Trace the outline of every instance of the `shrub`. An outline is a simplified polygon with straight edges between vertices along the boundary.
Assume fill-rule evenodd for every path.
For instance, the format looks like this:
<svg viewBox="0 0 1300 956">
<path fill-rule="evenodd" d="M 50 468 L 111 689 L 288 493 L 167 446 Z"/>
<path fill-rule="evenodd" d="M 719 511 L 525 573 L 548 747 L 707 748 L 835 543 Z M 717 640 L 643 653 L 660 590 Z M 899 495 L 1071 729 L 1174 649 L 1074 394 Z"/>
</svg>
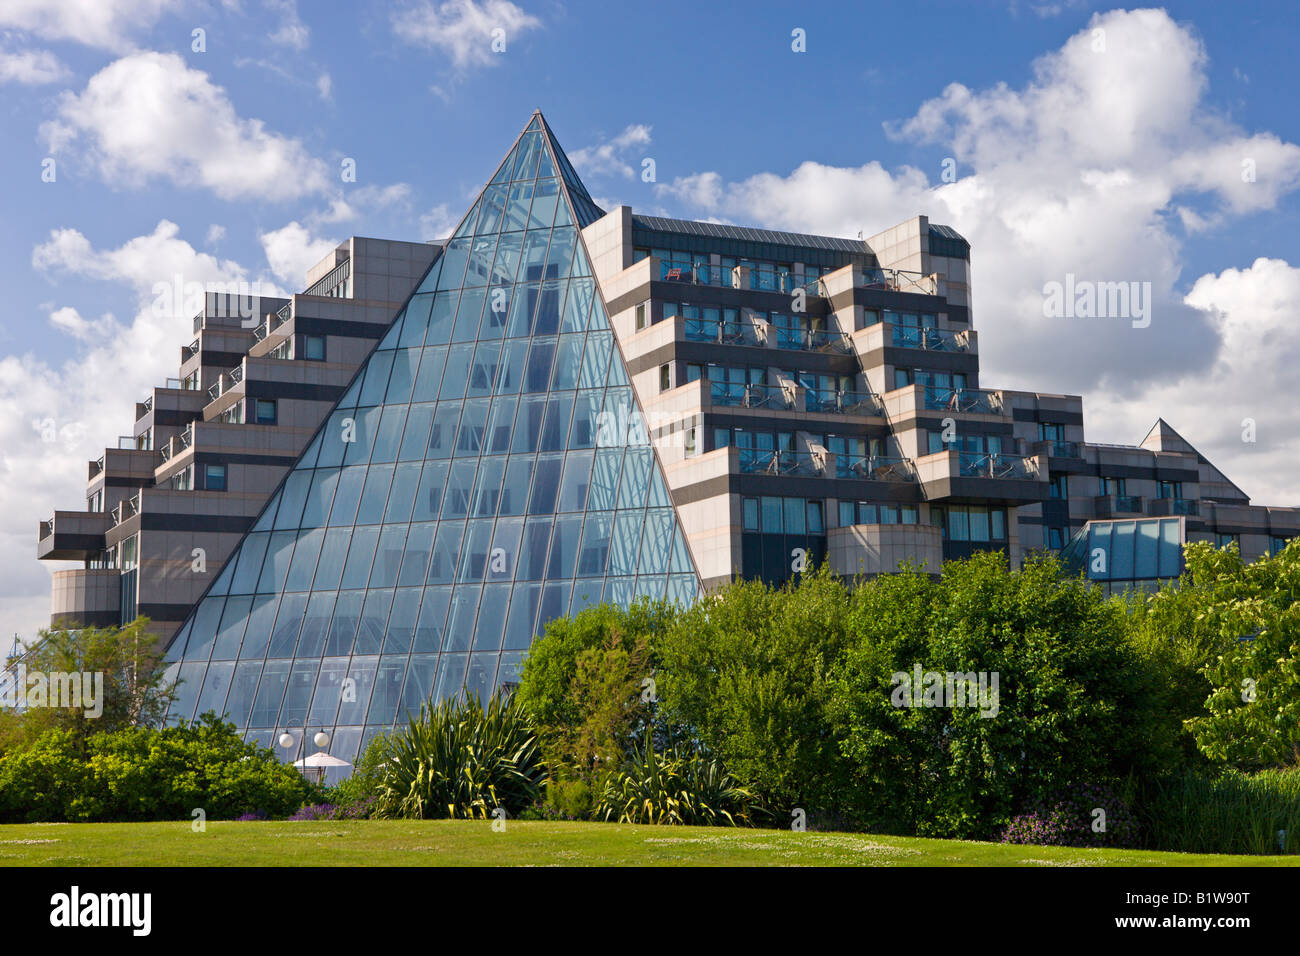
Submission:
<svg viewBox="0 0 1300 956">
<path fill-rule="evenodd" d="M 1116 781 L 1157 768 L 1150 742 L 1159 732 L 1150 690 L 1155 677 L 1127 642 L 1122 608 L 1080 580 L 1062 579 L 1054 559 L 1030 559 L 1017 571 L 1008 571 L 1001 553 L 985 553 L 947 564 L 936 582 L 914 570 L 864 584 L 854 595 L 853 628 L 859 642 L 849 653 L 837 686 L 836 716 L 842 723 L 843 751 L 854 763 L 861 786 L 856 795 L 864 823 L 932 836 L 983 838 L 1000 832 L 1019 808 L 1050 804 L 1077 780 Z M 911 675 L 918 664 L 924 673 L 985 673 L 999 678 L 996 712 L 970 707 L 897 705 L 898 673 Z"/>
<path fill-rule="evenodd" d="M 29 750 L 10 753 L 0 760 L 0 822 L 80 822 L 190 819 L 192 809 L 202 808 L 209 819 L 231 819 L 257 810 L 272 816 L 284 816 L 300 805 L 312 789 L 297 770 L 278 761 L 270 749 L 243 742 L 233 725 L 207 714 L 191 724 L 157 730 L 140 727 L 93 735 L 86 740 L 84 755 L 72 730 L 49 731 Z"/>
<path fill-rule="evenodd" d="M 1087 785 L 1074 788 L 1054 801 L 1041 803 L 1031 811 L 1014 817 L 1002 835 L 1001 842 L 1013 844 L 1029 844 L 1083 847 L 1131 847 L 1136 845 L 1138 836 L 1137 819 L 1126 803 L 1104 785 Z"/>
<path fill-rule="evenodd" d="M 662 753 L 655 750 L 651 736 L 647 734 L 644 747 L 634 751 L 627 764 L 605 776 L 595 810 L 597 818 L 623 823 L 665 825 L 737 826 L 750 824 L 755 795 L 729 775 L 716 759 L 675 749 Z"/>
<path fill-rule="evenodd" d="M 431 708 L 423 705 L 419 716 L 409 720 L 407 727 L 392 736 L 378 792 L 376 815 L 385 818 L 439 819 L 444 818 L 487 818 L 498 807 L 513 815 L 532 805 L 537 799 L 544 774 L 536 736 L 522 707 L 512 698 L 498 693 L 484 706 L 475 694 L 466 699 L 448 699 Z"/>
<path fill-rule="evenodd" d="M 291 822 L 330 820 L 335 819 L 337 807 L 331 804 L 315 804 L 303 806 L 287 819 Z"/>
</svg>

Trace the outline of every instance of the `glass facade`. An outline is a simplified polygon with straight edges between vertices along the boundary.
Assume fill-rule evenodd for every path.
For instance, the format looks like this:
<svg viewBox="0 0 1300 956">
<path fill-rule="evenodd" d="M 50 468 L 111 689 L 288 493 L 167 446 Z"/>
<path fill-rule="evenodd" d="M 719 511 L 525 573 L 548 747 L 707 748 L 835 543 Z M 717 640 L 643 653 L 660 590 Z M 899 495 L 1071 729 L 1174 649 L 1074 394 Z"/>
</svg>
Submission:
<svg viewBox="0 0 1300 956">
<path fill-rule="evenodd" d="M 321 728 L 331 734 L 330 753 L 351 761 L 362 744 L 429 700 L 515 681 L 526 649 L 548 621 L 603 601 L 625 604 L 640 598 L 692 601 L 700 585 L 653 449 L 637 421 L 637 405 L 579 229 L 598 213 L 544 124 L 534 117 L 326 421 L 168 648 L 171 673 L 184 679 L 168 720 L 223 711 L 253 739 L 270 743 L 287 731 L 298 741 Z"/>
<path fill-rule="evenodd" d="M 1147 590 L 1156 589 L 1161 582 L 1177 579 L 1183 570 L 1182 546 L 1187 538 L 1183 519 L 1176 517 L 1090 521 L 1074 535 L 1061 552 L 1061 562 L 1067 574 L 1086 572 L 1088 579 L 1111 591 L 1118 592 L 1131 587 Z"/>
</svg>

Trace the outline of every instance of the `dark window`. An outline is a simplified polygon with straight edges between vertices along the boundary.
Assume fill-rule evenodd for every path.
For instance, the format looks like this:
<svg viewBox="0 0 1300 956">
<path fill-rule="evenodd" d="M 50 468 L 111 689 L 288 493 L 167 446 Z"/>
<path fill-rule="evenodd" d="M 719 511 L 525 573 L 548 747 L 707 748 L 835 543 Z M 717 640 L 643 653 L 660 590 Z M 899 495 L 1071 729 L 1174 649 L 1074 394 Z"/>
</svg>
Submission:
<svg viewBox="0 0 1300 956">
<path fill-rule="evenodd" d="M 256 424 L 273 425 L 277 423 L 277 409 L 275 400 L 255 399 L 255 420 Z"/>
<path fill-rule="evenodd" d="M 325 358 L 325 338 L 322 336 L 306 335 L 303 340 L 303 358 L 315 361 L 323 361 Z"/>
<path fill-rule="evenodd" d="M 225 464 L 207 464 L 205 468 L 205 489 L 215 491 L 227 491 L 227 470 Z"/>
<path fill-rule="evenodd" d="M 669 364 L 660 365 L 660 387 L 661 391 L 668 391 L 671 387 L 671 369 Z"/>
</svg>

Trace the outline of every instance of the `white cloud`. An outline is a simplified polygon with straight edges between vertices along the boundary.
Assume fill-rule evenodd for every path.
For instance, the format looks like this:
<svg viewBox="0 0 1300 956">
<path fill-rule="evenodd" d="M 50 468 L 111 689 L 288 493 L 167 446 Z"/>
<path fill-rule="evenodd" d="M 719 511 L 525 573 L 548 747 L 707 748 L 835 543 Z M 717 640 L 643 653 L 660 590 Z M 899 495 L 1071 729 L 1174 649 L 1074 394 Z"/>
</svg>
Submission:
<svg viewBox="0 0 1300 956">
<path fill-rule="evenodd" d="M 76 338 L 76 352 L 65 361 L 51 363 L 32 353 L 0 354 L 0 498 L 14 506 L 0 510 L 0 617 L 7 637 L 16 630 L 28 638 L 49 621 L 49 572 L 61 565 L 32 560 L 36 522 L 57 510 L 83 509 L 87 460 L 97 458 L 114 436 L 130 431 L 135 403 L 177 371 L 180 345 L 190 339 L 192 314 L 159 307 L 153 288 L 155 282 L 227 282 L 248 280 L 249 272 L 237 263 L 201 253 L 181 237 L 175 224 L 162 220 L 151 234 L 136 237 L 115 248 L 96 248 L 77 230 L 57 230 L 33 252 L 33 266 L 56 275 L 64 273 L 126 286 L 137 308 L 130 321 L 117 321 L 110 315 L 90 321 L 69 306 L 50 310 L 50 321 Z"/>
<path fill-rule="evenodd" d="M 179 10 L 187 4 L 185 0 L 44 0 L 5 0 L 0 6 L 0 25 L 26 31 L 45 39 L 55 41 L 70 40 L 87 46 L 119 52 L 134 48 L 133 37 L 153 26 L 165 13 Z"/>
<path fill-rule="evenodd" d="M 328 102 L 332 100 L 332 80 L 330 74 L 326 72 L 321 74 L 318 78 L 316 84 L 318 93 L 321 99 Z"/>
<path fill-rule="evenodd" d="M 70 72 L 53 53 L 43 50 L 24 50 L 10 51 L 0 50 L 0 83 L 12 82 L 27 85 L 42 85 L 64 81 L 70 76 Z"/>
<path fill-rule="evenodd" d="M 307 270 L 336 249 L 340 240 L 313 236 L 308 229 L 295 220 L 280 229 L 258 234 L 272 272 L 290 288 L 298 290 L 303 288 Z"/>
<path fill-rule="evenodd" d="M 426 241 L 444 239 L 450 235 L 463 217 L 464 213 L 459 214 L 452 212 L 448 204 L 440 203 L 419 217 L 421 240 Z"/>
<path fill-rule="evenodd" d="M 269 37 L 272 42 L 300 51 L 305 50 L 309 44 L 310 32 L 299 16 L 296 0 L 266 0 L 266 6 L 280 15 L 280 26 Z"/>
<path fill-rule="evenodd" d="M 211 224 L 208 229 L 206 236 L 206 244 L 212 245 L 221 241 L 225 237 L 226 233 L 225 227 L 219 224 Z"/>
<path fill-rule="evenodd" d="M 413 191 L 409 184 L 400 182 L 384 186 L 371 185 L 351 188 L 345 195 L 339 195 L 332 199 L 329 206 L 325 211 L 309 217 L 311 223 L 335 223 L 355 220 L 370 212 L 409 205 Z"/>
<path fill-rule="evenodd" d="M 76 309 L 71 307 L 64 307 L 52 311 L 49 317 L 50 324 L 67 333 L 77 340 L 86 341 L 111 334 L 119 327 L 111 313 L 107 313 L 97 322 L 92 322 L 82 317 Z"/>
<path fill-rule="evenodd" d="M 594 146 L 579 149 L 569 154 L 570 161 L 582 176 L 619 175 L 629 179 L 633 178 L 635 171 L 628 161 L 630 157 L 639 163 L 643 157 L 639 154 L 651 141 L 651 127 L 643 124 L 631 124 L 616 136 Z"/>
<path fill-rule="evenodd" d="M 107 182 L 140 188 L 156 178 L 209 189 L 224 199 L 288 200 L 325 191 L 331 181 L 324 162 L 311 156 L 300 141 L 267 130 L 262 121 L 238 116 L 224 89 L 212 83 L 206 73 L 189 68 L 178 55 L 149 52 L 131 55 L 113 62 L 90 79 L 82 93 L 66 92 L 59 97 L 54 118 L 42 126 L 42 132 L 54 154 L 79 146 Z"/>
<path fill-rule="evenodd" d="M 392 15 L 392 27 L 398 37 L 411 44 L 441 50 L 451 57 L 453 67 L 460 72 L 471 66 L 492 65 L 501 54 L 493 49 L 494 41 L 505 44 L 505 51 L 526 31 L 540 27 L 542 21 L 507 0 L 449 0 L 439 3 L 434 0 L 419 0 Z"/>
</svg>

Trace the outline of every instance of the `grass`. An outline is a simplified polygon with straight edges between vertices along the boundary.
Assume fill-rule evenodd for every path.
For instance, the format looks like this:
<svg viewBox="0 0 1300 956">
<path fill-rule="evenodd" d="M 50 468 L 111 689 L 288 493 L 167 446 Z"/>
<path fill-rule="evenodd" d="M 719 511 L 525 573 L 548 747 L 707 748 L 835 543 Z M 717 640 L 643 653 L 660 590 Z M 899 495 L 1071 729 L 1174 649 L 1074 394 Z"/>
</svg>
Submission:
<svg viewBox="0 0 1300 956">
<path fill-rule="evenodd" d="M 823 866 L 1300 866 L 1300 856 L 1231 856 L 1025 846 L 855 834 L 617 825 L 607 824 L 508 821 L 504 832 L 493 831 L 491 821 L 208 822 L 205 832 L 193 832 L 189 821 L 162 823 L 0 825 L 0 866 L 427 866 L 488 865 L 568 866 L 672 866 L 695 865 L 766 866 L 806 865 Z"/>
</svg>

